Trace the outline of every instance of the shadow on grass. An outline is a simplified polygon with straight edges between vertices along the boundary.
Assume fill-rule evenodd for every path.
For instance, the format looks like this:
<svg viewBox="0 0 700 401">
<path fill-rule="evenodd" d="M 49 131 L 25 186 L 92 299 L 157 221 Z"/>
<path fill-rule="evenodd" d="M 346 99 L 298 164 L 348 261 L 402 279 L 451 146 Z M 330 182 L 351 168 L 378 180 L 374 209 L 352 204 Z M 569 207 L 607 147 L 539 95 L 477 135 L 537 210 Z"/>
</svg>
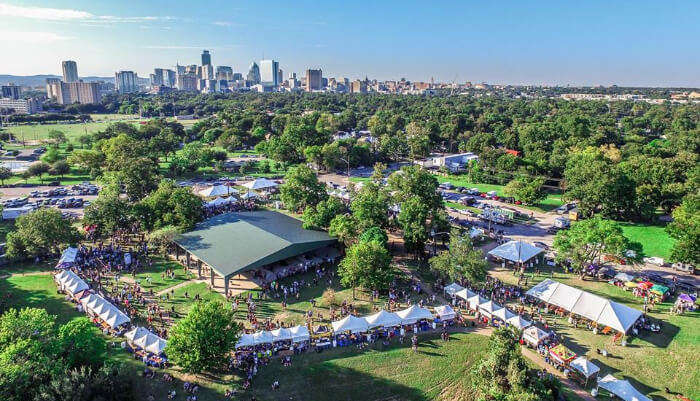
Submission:
<svg viewBox="0 0 700 401">
<path fill-rule="evenodd" d="M 38 308 L 45 309 L 49 314 L 57 316 L 57 323 L 62 324 L 77 317 L 84 316 L 76 310 L 73 304 L 63 298 L 63 295 L 58 293 L 51 275 L 35 275 L 31 276 L 16 276 L 9 278 L 0 279 L 0 314 L 11 308 Z"/>
</svg>

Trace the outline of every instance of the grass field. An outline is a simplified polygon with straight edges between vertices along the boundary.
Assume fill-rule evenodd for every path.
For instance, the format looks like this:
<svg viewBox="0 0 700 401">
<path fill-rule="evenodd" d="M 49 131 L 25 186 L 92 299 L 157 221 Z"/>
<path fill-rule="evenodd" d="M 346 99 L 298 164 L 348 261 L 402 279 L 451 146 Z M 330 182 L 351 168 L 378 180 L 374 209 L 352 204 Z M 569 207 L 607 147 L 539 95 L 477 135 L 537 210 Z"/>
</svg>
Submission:
<svg viewBox="0 0 700 401">
<path fill-rule="evenodd" d="M 696 385 L 700 380 L 700 371 L 697 367 L 696 357 L 700 352 L 700 313 L 696 312 L 680 316 L 668 314 L 674 298 L 669 302 L 658 304 L 649 314 L 652 318 L 660 319 L 663 323 L 662 332 L 657 334 L 645 332 L 631 340 L 626 347 L 610 344 L 611 336 L 596 335 L 585 329 L 576 329 L 563 318 L 555 318 L 551 316 L 547 319 L 556 332 L 563 336 L 565 345 L 578 354 L 585 355 L 601 368 L 601 374 L 613 373 L 616 377 L 627 379 L 638 389 L 644 393 L 653 395 L 655 400 L 672 400 L 664 391 L 664 387 L 680 392 L 693 399 L 700 399 L 700 388 Z M 553 279 L 640 310 L 643 310 L 643 300 L 633 296 L 631 292 L 626 291 L 602 281 L 580 280 L 577 276 L 560 272 L 554 272 Z M 492 274 L 507 282 L 515 284 L 518 279 L 510 272 L 497 267 L 492 270 Z M 529 286 L 535 284 L 551 276 L 547 273 L 530 278 Z M 607 349 L 613 356 L 605 357 L 597 355 L 596 349 Z"/>
<path fill-rule="evenodd" d="M 57 293 L 57 288 L 51 274 L 41 274 L 31 273 L 24 275 L 15 275 L 6 278 L 0 279 L 0 310 L 12 307 L 16 308 L 33 307 L 46 309 L 49 313 L 57 316 L 57 322 L 60 324 L 85 315 L 78 312 L 69 302 L 64 300 L 64 295 Z"/>
<path fill-rule="evenodd" d="M 188 278 L 184 268 L 181 264 L 175 262 L 162 259 L 155 259 L 153 265 L 142 272 L 135 275 L 135 280 L 139 283 L 143 290 L 148 291 L 153 290 L 155 293 L 183 282 Z M 174 270 L 174 278 L 163 277 L 162 274 L 169 268 Z M 131 279 L 133 276 L 126 276 Z M 150 277 L 150 284 L 147 279 Z"/>
<path fill-rule="evenodd" d="M 674 244 L 675 240 L 666 233 L 665 226 L 657 225 L 626 223 L 621 223 L 624 235 L 630 240 L 641 243 L 645 256 L 654 256 L 661 257 L 665 259 L 669 258 L 671 250 Z"/>
<path fill-rule="evenodd" d="M 5 129 L 9 133 L 13 134 L 18 141 L 39 141 L 47 138 L 49 132 L 55 130 L 63 132 L 69 141 L 76 143 L 78 138 L 83 135 L 97 132 L 105 129 L 105 128 L 114 121 L 101 121 L 96 122 L 69 124 L 66 123 L 58 124 L 25 125 L 9 127 Z"/>
</svg>

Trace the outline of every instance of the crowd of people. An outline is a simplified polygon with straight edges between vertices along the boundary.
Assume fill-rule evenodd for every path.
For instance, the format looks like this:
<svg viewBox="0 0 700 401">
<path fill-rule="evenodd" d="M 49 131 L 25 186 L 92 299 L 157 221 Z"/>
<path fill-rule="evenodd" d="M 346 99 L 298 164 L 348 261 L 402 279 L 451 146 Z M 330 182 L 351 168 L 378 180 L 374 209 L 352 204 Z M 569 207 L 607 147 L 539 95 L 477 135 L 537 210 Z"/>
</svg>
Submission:
<svg viewBox="0 0 700 401">
<path fill-rule="evenodd" d="M 203 207 L 203 218 L 206 219 L 219 215 L 231 212 L 248 211 L 252 211 L 257 209 L 257 203 L 253 199 L 249 199 L 245 200 L 242 199 L 231 202 L 228 202 L 224 204 L 218 205 L 213 205 L 209 206 L 205 204 Z"/>
</svg>

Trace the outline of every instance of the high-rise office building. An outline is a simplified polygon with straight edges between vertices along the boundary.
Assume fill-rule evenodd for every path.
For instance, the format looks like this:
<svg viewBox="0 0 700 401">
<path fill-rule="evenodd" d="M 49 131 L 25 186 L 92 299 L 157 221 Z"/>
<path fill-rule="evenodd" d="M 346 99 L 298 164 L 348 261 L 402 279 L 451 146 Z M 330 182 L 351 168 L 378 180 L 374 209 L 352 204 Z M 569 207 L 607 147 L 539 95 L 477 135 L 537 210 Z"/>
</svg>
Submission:
<svg viewBox="0 0 700 401">
<path fill-rule="evenodd" d="M 208 50 L 203 50 L 201 57 L 202 66 L 203 65 L 211 65 L 211 56 Z"/>
<path fill-rule="evenodd" d="M 260 83 L 261 79 L 260 69 L 257 63 L 253 62 L 252 62 L 249 68 L 246 79 L 247 80 L 249 85 L 251 86 Z"/>
<path fill-rule="evenodd" d="M 163 85 L 164 83 L 163 81 L 164 69 L 160 68 L 156 68 L 155 67 L 153 75 L 152 73 L 151 84 L 154 85 Z"/>
<path fill-rule="evenodd" d="M 61 105 L 78 103 L 83 104 L 95 104 L 99 103 L 101 97 L 100 90 L 100 84 L 96 82 L 63 82 L 57 79 L 47 79 L 47 95 Z"/>
<path fill-rule="evenodd" d="M 278 74 L 279 68 L 279 64 L 277 61 L 269 59 L 270 60 L 260 60 L 260 83 L 264 86 L 277 87 L 279 84 L 279 78 Z"/>
<path fill-rule="evenodd" d="M 2 98 L 16 99 L 20 99 L 22 91 L 20 86 L 18 86 L 12 83 L 8 84 L 10 85 L 3 85 L 0 87 Z"/>
<path fill-rule="evenodd" d="M 210 80 L 215 78 L 214 73 L 214 69 L 212 65 L 210 64 L 206 64 L 208 65 L 203 65 L 201 68 L 201 78 L 206 80 Z"/>
<path fill-rule="evenodd" d="M 232 67 L 228 66 L 217 66 L 216 69 L 216 79 L 219 80 L 232 80 L 233 78 L 233 71 Z"/>
<path fill-rule="evenodd" d="M 306 92 L 307 91 L 321 90 L 323 86 L 322 83 L 322 69 L 306 69 L 306 80 L 304 84 Z"/>
<path fill-rule="evenodd" d="M 162 76 L 163 85 L 170 87 L 174 87 L 175 85 L 176 79 L 176 75 L 175 71 L 168 69 L 164 69 L 163 72 L 163 78 Z"/>
<path fill-rule="evenodd" d="M 193 74 L 178 74 L 176 78 L 176 85 L 177 89 L 184 91 L 196 91 L 197 89 L 198 81 L 197 77 Z"/>
<path fill-rule="evenodd" d="M 138 91 L 138 81 L 137 74 L 132 71 L 120 71 L 115 73 L 115 87 L 118 93 L 123 94 L 129 93 L 133 93 Z"/>
<path fill-rule="evenodd" d="M 77 70 L 77 66 L 76 62 L 71 60 L 62 61 L 63 81 L 68 83 L 72 82 L 76 82 L 79 80 Z"/>
<path fill-rule="evenodd" d="M 176 63 L 176 70 L 175 70 L 177 74 L 185 74 L 186 72 L 186 66 L 182 66 L 178 64 L 180 63 Z"/>
<path fill-rule="evenodd" d="M 351 83 L 351 92 L 354 93 L 367 93 L 368 88 L 367 85 L 367 81 L 356 80 Z"/>
<path fill-rule="evenodd" d="M 58 94 L 56 90 L 56 86 L 61 83 L 61 79 L 59 78 L 47 78 L 46 81 L 46 87 L 47 97 L 50 99 L 57 100 L 58 98 Z"/>
</svg>

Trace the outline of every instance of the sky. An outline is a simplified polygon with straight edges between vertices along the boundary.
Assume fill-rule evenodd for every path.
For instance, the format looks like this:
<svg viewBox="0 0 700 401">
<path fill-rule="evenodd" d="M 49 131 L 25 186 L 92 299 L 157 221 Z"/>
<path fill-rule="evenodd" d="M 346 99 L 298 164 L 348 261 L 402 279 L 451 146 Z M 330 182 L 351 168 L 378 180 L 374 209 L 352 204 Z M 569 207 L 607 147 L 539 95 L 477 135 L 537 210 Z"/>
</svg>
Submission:
<svg viewBox="0 0 700 401">
<path fill-rule="evenodd" d="M 155 67 L 170 68 L 176 64 L 199 64 L 202 49 L 209 49 L 213 65 L 228 65 L 245 74 L 251 62 L 266 58 L 278 60 L 286 75 L 294 71 L 300 77 L 307 68 L 322 68 L 325 77 L 427 80 L 446 82 L 486 82 L 494 84 L 663 86 L 700 87 L 700 0 L 551 0 L 438 0 L 428 1 L 398 0 L 345 1 L 209 0 L 204 1 L 156 0 L 139 1 L 73 0 L 40 1 L 0 0 L 0 74 L 27 75 L 61 73 L 60 61 L 69 59 L 77 61 L 79 76 L 113 76 L 116 70 L 133 70 L 145 78 Z"/>
</svg>

